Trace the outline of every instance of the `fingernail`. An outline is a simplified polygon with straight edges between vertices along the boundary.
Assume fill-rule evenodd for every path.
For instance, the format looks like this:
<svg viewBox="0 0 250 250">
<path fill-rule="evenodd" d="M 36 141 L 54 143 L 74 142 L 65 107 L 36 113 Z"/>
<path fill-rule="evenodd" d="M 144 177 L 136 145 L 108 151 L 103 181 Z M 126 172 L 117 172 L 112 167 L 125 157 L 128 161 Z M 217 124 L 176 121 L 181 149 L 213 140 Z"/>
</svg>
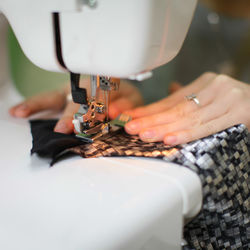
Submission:
<svg viewBox="0 0 250 250">
<path fill-rule="evenodd" d="M 142 133 L 141 134 L 142 139 L 151 139 L 155 138 L 156 134 L 154 130 L 148 130 L 146 131 L 145 131 Z"/>
<path fill-rule="evenodd" d="M 62 133 L 67 131 L 68 130 L 67 125 L 63 122 L 58 122 L 55 127 L 54 130 L 56 132 L 61 132 Z"/>
<path fill-rule="evenodd" d="M 15 111 L 15 115 L 19 116 L 23 116 L 27 114 L 29 111 L 29 107 L 25 104 L 21 104 L 23 105 L 18 106 L 16 110 Z"/>
<path fill-rule="evenodd" d="M 164 144 L 172 145 L 176 145 L 177 143 L 177 136 L 167 136 L 164 141 L 166 143 Z"/>
<path fill-rule="evenodd" d="M 127 123 L 126 125 L 126 129 L 130 132 L 134 132 L 138 131 L 139 127 L 139 124 L 136 122 L 132 122 L 134 121 Z"/>
</svg>

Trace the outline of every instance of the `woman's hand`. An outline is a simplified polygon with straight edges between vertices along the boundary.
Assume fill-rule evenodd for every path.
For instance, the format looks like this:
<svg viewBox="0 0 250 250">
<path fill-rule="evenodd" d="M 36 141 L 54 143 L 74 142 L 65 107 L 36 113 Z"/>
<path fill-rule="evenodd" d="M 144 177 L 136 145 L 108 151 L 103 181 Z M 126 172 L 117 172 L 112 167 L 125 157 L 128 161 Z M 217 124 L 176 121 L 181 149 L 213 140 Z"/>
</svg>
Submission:
<svg viewBox="0 0 250 250">
<path fill-rule="evenodd" d="M 69 134 L 73 132 L 74 128 L 72 123 L 73 115 L 77 112 L 79 108 L 79 104 L 74 103 L 71 101 L 67 102 L 66 98 L 70 90 L 69 85 L 63 89 L 59 91 L 55 91 L 44 93 L 34 96 L 15 106 L 10 108 L 9 112 L 12 116 L 20 118 L 25 118 L 44 110 L 52 110 L 59 111 L 63 110 L 62 116 L 55 127 L 54 131 L 57 132 Z M 143 104 L 142 98 L 139 91 L 136 87 L 129 83 L 121 80 L 120 89 L 116 92 L 111 92 L 111 101 L 109 107 L 109 115 L 111 119 L 115 118 L 119 114 L 127 110 Z M 80 86 L 85 88 L 90 86 L 88 78 L 81 81 Z M 89 88 L 88 91 L 89 94 Z"/>
<path fill-rule="evenodd" d="M 224 75 L 218 75 L 214 73 L 205 73 L 200 77 L 189 85 L 177 91 L 168 97 L 158 102 L 126 112 L 132 116 L 133 120 L 125 125 L 125 129 L 130 134 L 138 134 L 143 141 L 151 142 L 162 141 L 166 144 L 171 145 L 186 143 L 212 134 L 237 124 L 244 123 L 250 131 L 250 85 L 241 82 Z M 188 100 L 184 97 L 193 93 L 196 94 L 201 105 L 197 105 L 193 100 Z"/>
<path fill-rule="evenodd" d="M 112 91 L 111 94 L 111 101 L 109 107 L 109 117 L 112 119 L 116 118 L 118 115 L 128 110 L 135 108 L 135 107 L 143 105 L 143 99 L 138 89 L 132 84 L 126 81 L 121 81 L 120 87 L 118 91 Z"/>
</svg>

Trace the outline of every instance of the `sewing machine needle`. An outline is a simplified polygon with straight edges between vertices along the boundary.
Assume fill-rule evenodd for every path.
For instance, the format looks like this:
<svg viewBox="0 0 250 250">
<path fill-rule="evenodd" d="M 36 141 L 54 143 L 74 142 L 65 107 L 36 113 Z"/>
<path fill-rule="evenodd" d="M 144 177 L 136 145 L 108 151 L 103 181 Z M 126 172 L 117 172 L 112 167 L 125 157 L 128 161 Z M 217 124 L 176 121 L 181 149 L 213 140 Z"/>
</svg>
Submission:
<svg viewBox="0 0 250 250">
<path fill-rule="evenodd" d="M 109 103 L 110 99 L 109 101 L 110 97 L 109 99 L 110 95 L 110 91 L 105 91 L 105 97 L 106 101 L 105 99 L 106 105 L 106 122 L 108 122 L 109 118 Z"/>
</svg>

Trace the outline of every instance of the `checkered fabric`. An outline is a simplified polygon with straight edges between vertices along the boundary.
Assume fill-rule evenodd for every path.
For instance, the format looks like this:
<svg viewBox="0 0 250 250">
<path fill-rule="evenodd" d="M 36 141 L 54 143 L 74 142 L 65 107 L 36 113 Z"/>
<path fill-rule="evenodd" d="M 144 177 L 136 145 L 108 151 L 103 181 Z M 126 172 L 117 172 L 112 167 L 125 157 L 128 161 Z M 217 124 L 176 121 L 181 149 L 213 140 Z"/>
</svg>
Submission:
<svg viewBox="0 0 250 250">
<path fill-rule="evenodd" d="M 161 143 L 145 143 L 139 140 L 137 136 L 131 136 L 121 131 L 117 131 L 98 140 L 91 144 L 86 144 L 74 147 L 67 150 L 78 154 L 84 157 L 115 156 L 133 156 L 162 158 L 166 161 L 177 163 L 194 171 L 199 175 L 203 186 L 203 206 L 201 212 L 188 224 L 184 227 L 184 237 L 187 243 L 182 249 L 250 249 L 250 225 L 249 218 L 250 212 L 249 183 L 249 166 L 250 158 L 249 151 L 250 147 L 249 138 L 249 133 L 244 125 L 238 125 L 226 130 L 205 138 L 183 145 L 171 148 Z"/>
<path fill-rule="evenodd" d="M 249 140 L 249 134 L 243 125 L 239 125 L 204 139 L 185 145 L 176 155 L 166 160 L 172 160 L 185 166 L 195 171 L 199 176 L 202 182 L 203 188 L 203 206 L 201 211 L 198 216 L 191 221 L 184 229 L 184 236 L 189 246 L 184 247 L 184 249 L 250 249 L 250 199 L 249 195 L 250 183 L 249 173 L 250 169 L 249 163 L 250 159 L 249 151 L 250 147 Z"/>
</svg>

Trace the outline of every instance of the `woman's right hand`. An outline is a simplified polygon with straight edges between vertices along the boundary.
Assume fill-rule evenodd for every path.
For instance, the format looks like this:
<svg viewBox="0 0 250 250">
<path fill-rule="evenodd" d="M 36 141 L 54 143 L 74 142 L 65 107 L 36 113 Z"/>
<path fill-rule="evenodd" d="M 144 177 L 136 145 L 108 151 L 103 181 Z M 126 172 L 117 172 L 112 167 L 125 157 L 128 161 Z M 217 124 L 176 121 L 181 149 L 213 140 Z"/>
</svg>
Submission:
<svg viewBox="0 0 250 250">
<path fill-rule="evenodd" d="M 62 89 L 49 92 L 41 93 L 37 95 L 33 96 L 18 104 L 14 106 L 9 109 L 9 113 L 14 117 L 19 118 L 26 118 L 32 115 L 42 111 L 48 110 L 59 111 L 57 112 L 64 110 L 61 118 L 55 127 L 55 131 L 65 133 L 67 134 L 72 133 L 73 129 L 72 119 L 73 115 L 72 114 L 77 112 L 79 105 L 72 102 L 67 102 L 68 87 Z"/>
</svg>

